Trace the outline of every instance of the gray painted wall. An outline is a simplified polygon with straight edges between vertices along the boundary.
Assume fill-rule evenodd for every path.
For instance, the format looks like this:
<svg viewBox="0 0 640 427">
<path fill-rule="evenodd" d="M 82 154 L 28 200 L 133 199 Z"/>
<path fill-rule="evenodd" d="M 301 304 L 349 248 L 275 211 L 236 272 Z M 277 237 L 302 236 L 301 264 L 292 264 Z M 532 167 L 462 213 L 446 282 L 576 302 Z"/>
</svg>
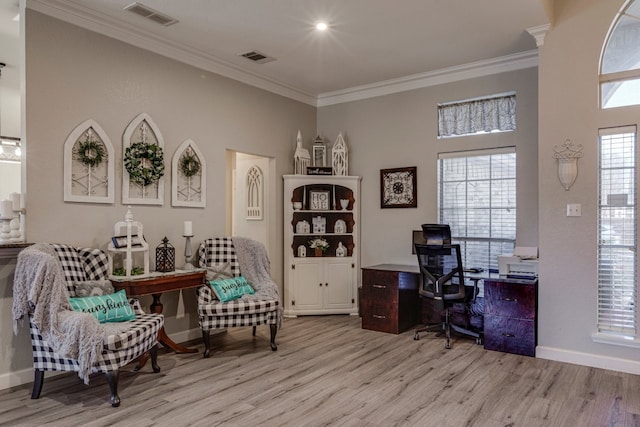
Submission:
<svg viewBox="0 0 640 427">
<path fill-rule="evenodd" d="M 634 362 L 638 373 L 638 349 L 592 342 L 591 335 L 596 329 L 597 279 L 597 206 L 598 128 L 637 124 L 640 120 L 640 106 L 599 110 L 598 74 L 601 52 L 605 38 L 615 16 L 625 1 L 566 0 L 555 3 L 556 25 L 547 35 L 539 57 L 540 114 L 539 131 L 539 198 L 541 270 L 539 300 L 539 344 L 550 357 L 581 362 L 585 359 L 602 357 L 623 359 Z M 584 155 L 578 162 L 579 171 L 576 183 L 568 192 L 563 189 L 557 179 L 557 167 L 553 155 L 553 146 L 564 142 L 568 138 L 584 147 Z M 582 203 L 582 216 L 570 218 L 565 216 L 567 203 Z M 610 360 L 604 360 L 603 365 L 616 369 Z"/>
<path fill-rule="evenodd" d="M 133 206 L 134 218 L 143 223 L 147 240 L 154 249 L 166 235 L 176 248 L 178 265 L 184 252 L 183 221 L 193 220 L 194 253 L 198 242 L 208 237 L 226 235 L 225 201 L 227 197 L 226 149 L 268 156 L 276 159 L 275 176 L 292 173 L 296 136 L 299 128 L 307 136 L 315 134 L 316 108 L 169 59 L 63 22 L 27 9 L 26 20 L 26 148 L 27 152 L 26 179 L 28 222 L 28 240 L 32 242 L 62 242 L 83 246 L 105 248 L 112 234 L 114 223 L 123 219 L 127 208 L 121 204 L 122 166 L 122 135 L 129 122 L 141 112 L 149 113 L 164 135 L 167 164 L 180 144 L 189 137 L 197 143 L 207 160 L 207 205 L 206 209 L 188 208 L 172 208 L 170 204 L 170 179 L 166 180 L 164 206 Z M 112 205 L 63 203 L 63 144 L 69 133 L 80 123 L 89 118 L 96 120 L 109 136 L 116 150 L 116 202 Z M 195 289 L 183 292 L 182 299 L 176 291 L 163 296 L 167 333 L 186 339 L 184 332 L 198 328 L 195 304 Z M 16 353 L 0 360 L 0 380 L 31 366 L 31 350 L 23 338 L 20 345 L 7 347 Z M 277 283 L 282 283 L 282 250 L 272 254 L 272 273 Z M 276 216 L 282 218 L 282 183 L 277 179 L 275 198 Z M 282 247 L 282 221 L 277 221 L 276 247 Z M 0 343 L 11 341 L 10 330 L 7 326 L 0 336 Z M 10 295 L 1 301 L 3 314 L 10 312 Z M 0 278 L 6 290 L 11 288 L 10 278 Z M 143 304 L 148 305 L 151 298 L 144 298 Z M 25 327 L 20 334 L 28 333 Z"/>
<path fill-rule="evenodd" d="M 517 245 L 537 246 L 538 223 L 537 208 L 537 70 L 533 68 L 358 101 L 318 108 L 318 129 L 321 135 L 333 142 L 341 130 L 349 148 L 350 174 L 362 176 L 362 266 L 383 263 L 415 264 L 415 255 L 411 254 L 411 230 L 420 230 L 420 224 L 437 221 L 437 153 L 494 147 L 515 146 L 517 154 L 517 210 Z M 512 132 L 437 140 L 437 107 L 438 103 L 494 94 L 516 90 L 517 108 L 517 130 Z M 418 188 L 418 207 L 405 209 L 380 209 L 380 169 L 417 166 Z"/>
</svg>

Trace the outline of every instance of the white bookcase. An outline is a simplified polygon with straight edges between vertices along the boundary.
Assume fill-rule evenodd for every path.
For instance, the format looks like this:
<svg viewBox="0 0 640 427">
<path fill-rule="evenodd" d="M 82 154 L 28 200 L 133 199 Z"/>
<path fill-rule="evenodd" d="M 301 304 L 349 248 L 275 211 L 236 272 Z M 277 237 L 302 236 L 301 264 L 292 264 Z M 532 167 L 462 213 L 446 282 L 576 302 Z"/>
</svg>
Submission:
<svg viewBox="0 0 640 427">
<path fill-rule="evenodd" d="M 292 317 L 299 315 L 330 314 L 358 314 L 357 288 L 360 265 L 360 177 L 346 176 L 284 175 L 284 260 L 285 264 L 284 285 L 284 315 Z M 329 245 L 325 252 L 318 252 L 310 246 L 310 241 L 317 238 L 325 240 Z"/>
</svg>

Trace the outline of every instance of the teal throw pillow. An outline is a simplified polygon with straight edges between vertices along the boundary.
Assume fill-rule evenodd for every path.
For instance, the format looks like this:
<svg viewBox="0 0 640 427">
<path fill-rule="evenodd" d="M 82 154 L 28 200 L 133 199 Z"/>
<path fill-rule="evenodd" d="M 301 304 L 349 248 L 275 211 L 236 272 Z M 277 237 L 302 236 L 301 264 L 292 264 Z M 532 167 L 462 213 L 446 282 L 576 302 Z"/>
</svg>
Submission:
<svg viewBox="0 0 640 427">
<path fill-rule="evenodd" d="M 217 297 L 222 302 L 227 302 L 241 297 L 246 294 L 253 294 L 256 292 L 242 275 L 234 278 L 210 281 L 210 285 Z"/>
<path fill-rule="evenodd" d="M 125 289 L 108 295 L 101 295 L 86 297 L 81 297 L 69 298 L 70 304 L 75 311 L 92 314 L 100 323 L 115 322 L 121 322 L 135 319 L 135 313 L 126 296 Z"/>
</svg>

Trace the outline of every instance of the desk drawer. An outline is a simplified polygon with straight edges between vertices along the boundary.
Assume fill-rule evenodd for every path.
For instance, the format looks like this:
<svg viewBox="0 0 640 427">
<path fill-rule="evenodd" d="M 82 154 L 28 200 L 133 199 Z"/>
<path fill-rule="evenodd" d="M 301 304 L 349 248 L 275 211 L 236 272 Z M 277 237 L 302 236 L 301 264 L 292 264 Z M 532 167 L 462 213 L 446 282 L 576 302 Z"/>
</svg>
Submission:
<svg viewBox="0 0 640 427">
<path fill-rule="evenodd" d="M 380 302 L 385 301 L 389 301 L 397 304 L 398 300 L 398 274 L 394 272 L 367 270 L 363 270 L 362 279 L 362 296 L 364 301 L 376 301 Z"/>
<path fill-rule="evenodd" d="M 496 282 L 485 280 L 484 286 L 485 298 L 485 316 L 490 315 L 498 315 L 508 317 L 523 319 L 535 319 L 535 289 L 533 285 L 527 285 L 510 283 Z"/>
<path fill-rule="evenodd" d="M 386 304 L 373 303 L 364 301 L 362 307 L 362 328 L 377 331 L 398 334 L 400 331 L 398 325 L 398 316 L 396 306 L 390 303 Z"/>
<path fill-rule="evenodd" d="M 535 356 L 535 324 L 534 320 L 517 319 L 500 316 L 488 315 L 485 314 L 484 321 L 484 349 L 531 356 Z"/>
</svg>

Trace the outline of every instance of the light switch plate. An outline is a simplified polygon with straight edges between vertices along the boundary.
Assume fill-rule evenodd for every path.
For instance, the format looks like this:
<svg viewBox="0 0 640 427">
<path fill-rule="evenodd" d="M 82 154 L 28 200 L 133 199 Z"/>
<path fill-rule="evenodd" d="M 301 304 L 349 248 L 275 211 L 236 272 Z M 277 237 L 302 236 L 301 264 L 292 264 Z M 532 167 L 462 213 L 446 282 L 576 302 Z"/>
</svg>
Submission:
<svg viewBox="0 0 640 427">
<path fill-rule="evenodd" d="M 569 217 L 580 217 L 581 215 L 581 204 L 567 204 L 567 209 L 566 216 Z"/>
</svg>

